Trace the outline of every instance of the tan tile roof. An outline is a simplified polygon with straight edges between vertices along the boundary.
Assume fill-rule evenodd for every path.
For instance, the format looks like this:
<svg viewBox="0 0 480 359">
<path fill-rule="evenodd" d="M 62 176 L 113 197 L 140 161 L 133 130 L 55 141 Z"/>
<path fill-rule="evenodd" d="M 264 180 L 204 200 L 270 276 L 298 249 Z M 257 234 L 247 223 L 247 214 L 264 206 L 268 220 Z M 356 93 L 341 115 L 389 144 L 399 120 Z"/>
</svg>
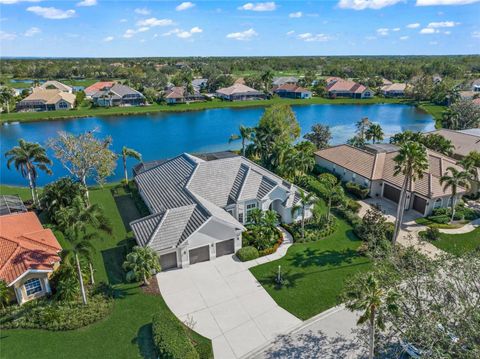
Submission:
<svg viewBox="0 0 480 359">
<path fill-rule="evenodd" d="M 27 271 L 31 269 L 42 270 L 53 270 L 53 264 L 60 261 L 58 254 L 62 249 L 55 237 L 53 233 L 50 229 L 44 229 L 34 212 L 26 212 L 0 216 L 0 278 L 10 284 Z"/>
<path fill-rule="evenodd" d="M 166 96 L 166 98 L 177 99 L 181 99 L 185 97 L 184 95 L 185 91 L 183 86 L 179 86 L 181 87 L 173 87 L 171 88 Z"/>
<path fill-rule="evenodd" d="M 327 86 L 328 91 L 332 92 L 334 91 L 345 92 L 362 93 L 367 89 L 365 86 L 350 80 L 339 80 L 332 83 Z"/>
<path fill-rule="evenodd" d="M 403 186 L 404 176 L 400 174 L 395 177 L 395 163 L 394 158 L 399 151 L 374 153 L 347 145 L 340 145 L 317 151 L 315 155 L 336 164 L 370 180 L 383 180 L 393 184 L 399 187 Z M 431 150 L 427 150 L 429 166 L 428 170 L 424 174 L 422 178 L 417 180 L 413 185 L 413 191 L 423 196 L 428 198 L 451 195 L 451 190 L 443 191 L 443 187 L 440 183 L 440 178 L 445 172 L 448 167 L 460 168 L 454 160 Z M 461 193 L 463 189 L 457 191 Z"/>
<path fill-rule="evenodd" d="M 232 95 L 236 94 L 249 93 L 260 93 L 259 91 L 242 84 L 236 83 L 230 87 L 218 89 L 217 92 L 218 93 L 229 96 Z"/>
<path fill-rule="evenodd" d="M 387 92 L 392 91 L 405 91 L 407 85 L 404 83 L 393 83 L 393 84 L 382 86 L 381 90 Z"/>
<path fill-rule="evenodd" d="M 451 141 L 455 148 L 454 153 L 461 156 L 465 156 L 472 151 L 480 151 L 480 137 L 473 134 L 464 133 L 457 131 L 445 129 L 440 129 L 429 133 L 438 134 Z"/>
<path fill-rule="evenodd" d="M 51 81 L 47 81 L 40 86 L 41 89 L 47 89 L 50 87 L 54 87 L 59 90 L 66 92 L 71 92 L 73 88 L 60 82 L 55 80 L 49 80 Z"/>
<path fill-rule="evenodd" d="M 286 84 L 281 85 L 276 88 L 274 92 L 279 90 L 283 90 L 291 92 L 295 92 L 299 93 L 310 92 L 309 90 L 303 87 L 299 86 L 295 84 L 288 83 L 284 83 Z"/>
<path fill-rule="evenodd" d="M 76 95 L 69 93 L 56 89 L 46 89 L 48 90 L 40 89 L 34 89 L 32 93 L 21 101 L 41 101 L 47 104 L 55 104 L 62 99 L 72 104 L 75 102 Z"/>
</svg>

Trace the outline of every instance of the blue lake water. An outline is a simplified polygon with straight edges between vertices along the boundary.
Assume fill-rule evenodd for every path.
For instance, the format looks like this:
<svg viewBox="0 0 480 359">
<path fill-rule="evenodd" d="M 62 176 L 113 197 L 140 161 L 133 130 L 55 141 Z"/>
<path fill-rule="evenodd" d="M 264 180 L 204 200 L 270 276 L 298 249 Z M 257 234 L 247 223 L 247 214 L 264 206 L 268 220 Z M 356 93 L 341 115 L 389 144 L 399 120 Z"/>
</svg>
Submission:
<svg viewBox="0 0 480 359">
<path fill-rule="evenodd" d="M 235 109 L 224 108 L 192 112 L 176 113 L 160 113 L 149 115 L 115 116 L 98 117 L 11 124 L 0 125 L 0 148 L 1 152 L 0 183 L 12 185 L 25 185 L 26 181 L 13 169 L 7 170 L 4 153 L 17 144 L 18 139 L 22 138 L 28 141 L 38 142 L 44 145 L 49 138 L 55 137 L 58 131 L 66 131 L 78 134 L 96 128 L 99 136 L 111 135 L 113 139 L 113 149 L 119 152 L 124 145 L 135 149 L 142 153 L 144 161 L 171 157 L 184 152 L 207 152 L 241 148 L 240 141 L 228 143 L 229 136 L 237 132 L 240 125 L 255 126 L 265 109 L 261 108 Z M 303 134 L 309 131 L 312 125 L 320 123 L 330 126 L 333 137 L 332 144 L 343 143 L 354 134 L 356 122 L 363 117 L 367 117 L 372 121 L 380 124 L 387 136 L 404 130 L 421 131 L 429 131 L 434 129 L 434 122 L 431 116 L 411 106 L 396 104 L 377 104 L 373 105 L 317 105 L 293 106 Z M 38 185 L 43 185 L 56 178 L 67 175 L 66 171 L 58 161 L 54 160 L 52 177 L 41 173 L 38 180 Z M 121 179 L 123 171 L 119 160 L 115 175 L 108 179 L 111 181 Z M 128 160 L 129 168 L 136 162 Z M 49 155 L 54 159 L 50 150 Z"/>
</svg>

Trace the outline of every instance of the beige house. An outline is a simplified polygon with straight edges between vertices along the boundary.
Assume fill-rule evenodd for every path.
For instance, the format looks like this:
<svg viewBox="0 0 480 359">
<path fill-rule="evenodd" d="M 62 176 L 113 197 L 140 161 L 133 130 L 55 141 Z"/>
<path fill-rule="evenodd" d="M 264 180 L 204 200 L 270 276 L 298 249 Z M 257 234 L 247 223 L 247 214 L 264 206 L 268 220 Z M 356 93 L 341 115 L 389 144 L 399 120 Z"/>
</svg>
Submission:
<svg viewBox="0 0 480 359">
<path fill-rule="evenodd" d="M 44 295 L 51 293 L 49 278 L 55 269 L 59 266 L 60 258 L 58 254 L 62 249 L 50 228 L 45 230 L 34 212 L 19 212 L 0 216 L 0 280 L 4 281 L 13 289 L 17 302 L 21 304 Z"/>
<path fill-rule="evenodd" d="M 252 88 L 240 83 L 236 83 L 230 87 L 218 89 L 216 92 L 216 96 L 225 100 L 232 101 L 239 101 L 252 100 L 265 99 L 266 95 L 262 92 Z"/>
<path fill-rule="evenodd" d="M 62 92 L 73 93 L 73 88 L 58 81 L 54 80 L 50 80 L 45 82 L 38 88 L 45 90 L 50 89 L 56 89 L 62 91 Z"/>
<path fill-rule="evenodd" d="M 475 129 L 463 130 L 459 131 L 447 129 L 441 129 L 427 133 L 428 134 L 436 134 L 440 135 L 451 142 L 454 147 L 453 154 L 455 158 L 461 159 L 469 154 L 470 152 L 475 151 L 480 152 L 480 129 Z"/>
<path fill-rule="evenodd" d="M 405 92 L 407 85 L 404 83 L 393 83 L 389 85 L 385 85 L 381 87 L 381 92 L 384 96 L 389 97 L 401 97 L 405 96 Z"/>
<path fill-rule="evenodd" d="M 24 99 L 16 104 L 17 111 L 44 111 L 67 110 L 74 108 L 76 96 L 74 94 L 55 89 L 45 89 L 35 88 L 32 93 Z"/>
<path fill-rule="evenodd" d="M 316 163 L 341 177 L 343 181 L 356 183 L 370 190 L 369 195 L 374 198 L 379 197 L 397 203 L 399 202 L 400 194 L 404 179 L 403 175 L 394 176 L 395 166 L 394 158 L 398 153 L 398 147 L 390 144 L 377 144 L 375 145 L 368 145 L 363 149 L 358 148 L 347 145 L 340 145 L 317 151 L 315 155 Z M 406 210 L 412 209 L 426 216 L 431 214 L 433 209 L 450 206 L 452 199 L 451 189 L 444 190 L 440 182 L 440 178 L 449 166 L 460 169 L 455 160 L 427 149 L 429 166 L 423 177 L 413 183 L 407 192 Z M 466 189 L 461 188 L 457 189 L 457 199 L 466 193 Z"/>
</svg>

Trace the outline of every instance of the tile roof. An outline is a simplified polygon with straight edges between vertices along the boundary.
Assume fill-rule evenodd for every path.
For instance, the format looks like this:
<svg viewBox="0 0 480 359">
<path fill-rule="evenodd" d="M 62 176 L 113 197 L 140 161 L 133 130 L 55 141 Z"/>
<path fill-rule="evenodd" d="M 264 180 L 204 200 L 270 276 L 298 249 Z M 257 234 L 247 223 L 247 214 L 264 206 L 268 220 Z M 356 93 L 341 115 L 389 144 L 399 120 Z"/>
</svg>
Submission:
<svg viewBox="0 0 480 359">
<path fill-rule="evenodd" d="M 76 95 L 56 89 L 43 89 L 35 88 L 32 93 L 21 101 L 20 102 L 34 101 L 38 101 L 42 102 L 46 104 L 57 104 L 61 99 L 73 105 L 75 101 Z"/>
<path fill-rule="evenodd" d="M 391 183 L 399 187 L 403 185 L 404 176 L 400 174 L 395 177 L 395 163 L 394 158 L 398 153 L 398 151 L 382 152 L 375 152 L 357 148 L 347 145 L 339 145 L 315 152 L 316 156 L 327 160 L 370 180 L 383 180 Z M 442 196 L 451 195 L 451 189 L 444 191 L 439 179 L 445 172 L 448 167 L 452 167 L 460 169 L 455 160 L 430 150 L 427 150 L 429 166 L 428 170 L 424 174 L 422 178 L 417 180 L 413 185 L 413 191 L 427 198 L 432 198 Z"/>
<path fill-rule="evenodd" d="M 407 86 L 405 83 L 392 83 L 394 84 L 386 85 L 381 87 L 381 90 L 385 92 L 396 91 L 405 91 L 405 90 Z"/>
<path fill-rule="evenodd" d="M 58 254 L 62 249 L 55 237 L 53 233 L 50 229 L 44 229 L 34 212 L 26 212 L 0 216 L 0 279 L 4 280 L 10 285 L 20 276 L 29 270 L 42 270 L 53 271 L 53 263 L 61 261 Z"/>
<path fill-rule="evenodd" d="M 145 97 L 140 92 L 128 86 L 116 83 L 110 89 L 97 91 L 92 97 L 97 98 L 101 97 L 110 93 L 112 93 L 118 97 L 118 98 L 122 98 L 127 95 L 140 95 L 141 97 Z"/>
<path fill-rule="evenodd" d="M 72 87 L 71 87 L 60 82 L 55 80 L 50 80 L 45 82 L 39 87 L 42 89 L 48 89 L 49 87 L 53 87 L 64 92 L 72 92 Z"/>
<path fill-rule="evenodd" d="M 276 90 L 275 88 L 274 92 L 283 91 L 300 93 L 311 92 L 307 89 L 302 87 L 295 84 L 292 84 L 286 83 L 282 85 L 280 85 Z"/>
<path fill-rule="evenodd" d="M 338 80 L 336 81 L 331 83 L 327 85 L 327 90 L 331 92 L 335 91 L 339 92 L 343 92 L 362 93 L 368 89 L 365 86 L 350 80 Z"/>
<path fill-rule="evenodd" d="M 170 99 L 183 99 L 185 96 L 185 90 L 183 86 L 174 87 L 176 86 L 174 86 L 168 90 L 168 92 L 165 98 Z"/>
<path fill-rule="evenodd" d="M 95 94 L 97 92 L 106 88 L 110 88 L 116 83 L 113 81 L 104 81 L 102 82 L 97 82 L 91 85 L 84 89 L 85 94 L 90 96 L 91 95 Z"/>
<path fill-rule="evenodd" d="M 272 83 L 276 86 L 281 86 L 285 84 L 295 84 L 298 82 L 298 78 L 291 76 L 285 76 L 283 77 L 278 77 L 273 79 Z"/>
<path fill-rule="evenodd" d="M 480 135 L 475 135 L 475 132 L 472 133 L 472 131 L 465 133 L 465 132 L 446 129 L 441 129 L 428 133 L 433 133 L 438 134 L 451 141 L 455 148 L 454 153 L 459 155 L 464 156 L 468 155 L 471 151 L 480 151 Z"/>
<path fill-rule="evenodd" d="M 230 87 L 218 89 L 216 92 L 223 95 L 229 96 L 239 94 L 246 94 L 244 93 L 253 94 L 262 94 L 261 92 L 257 90 L 240 83 L 236 83 Z"/>
</svg>

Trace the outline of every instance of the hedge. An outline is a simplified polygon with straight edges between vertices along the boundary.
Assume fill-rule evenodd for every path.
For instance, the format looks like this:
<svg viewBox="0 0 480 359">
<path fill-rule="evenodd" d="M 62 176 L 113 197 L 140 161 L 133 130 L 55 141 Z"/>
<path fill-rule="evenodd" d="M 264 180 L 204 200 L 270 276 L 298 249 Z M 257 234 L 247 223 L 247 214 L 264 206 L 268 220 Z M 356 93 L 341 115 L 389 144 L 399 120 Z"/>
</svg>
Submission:
<svg viewBox="0 0 480 359">
<path fill-rule="evenodd" d="M 160 358 L 171 359 L 199 359 L 200 357 L 198 353 L 195 349 L 186 332 L 186 329 L 181 322 L 178 321 L 174 315 L 170 313 L 168 315 L 165 312 L 154 315 L 152 322 L 152 333 L 154 345 L 158 355 Z"/>
<path fill-rule="evenodd" d="M 352 182 L 347 182 L 345 185 L 345 189 L 350 193 L 357 197 L 357 198 L 364 199 L 368 196 L 369 190 L 367 187 L 360 186 L 359 184 Z"/>
<path fill-rule="evenodd" d="M 239 259 L 239 260 L 243 262 L 255 259 L 259 257 L 259 252 L 255 247 L 251 246 L 247 246 L 239 249 L 236 253 L 236 255 Z"/>
</svg>

